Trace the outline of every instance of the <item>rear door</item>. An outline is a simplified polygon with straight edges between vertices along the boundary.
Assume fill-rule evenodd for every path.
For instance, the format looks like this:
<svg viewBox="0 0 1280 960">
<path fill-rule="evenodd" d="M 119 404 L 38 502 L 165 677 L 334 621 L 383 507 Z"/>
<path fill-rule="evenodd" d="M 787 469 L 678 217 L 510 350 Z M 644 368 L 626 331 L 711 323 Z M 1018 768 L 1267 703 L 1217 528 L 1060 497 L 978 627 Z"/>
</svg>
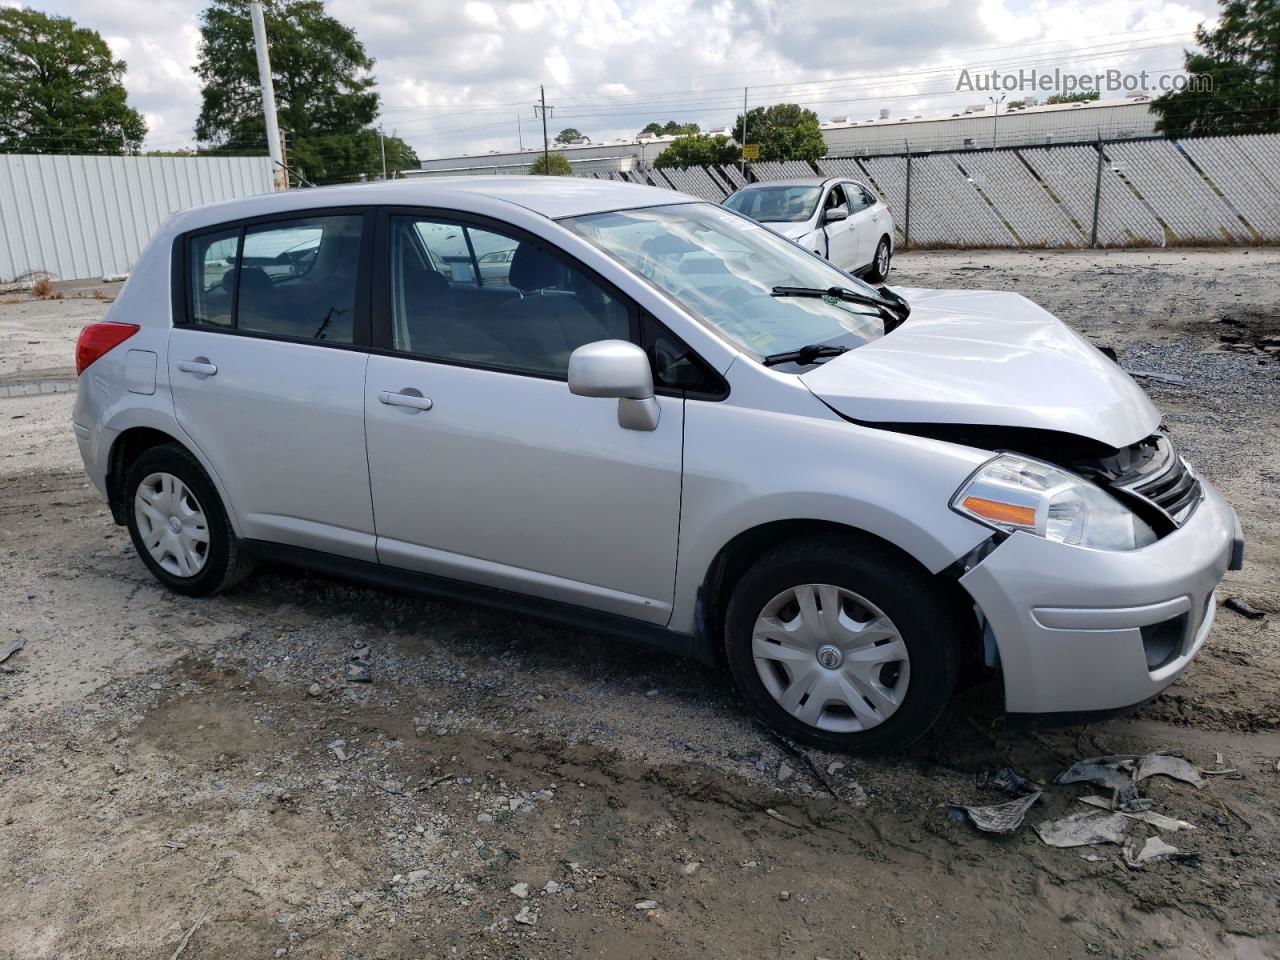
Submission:
<svg viewBox="0 0 1280 960">
<path fill-rule="evenodd" d="M 293 214 L 219 228 L 187 237 L 183 245 L 183 301 L 175 300 L 176 323 L 169 340 L 169 375 L 177 421 L 211 465 L 228 496 L 244 537 L 315 549 L 370 561 L 376 558 L 364 434 L 363 387 L 368 354 L 368 271 L 371 258 L 372 214 L 348 210 Z"/>
<path fill-rule="evenodd" d="M 878 211 L 883 211 L 883 205 L 878 203 L 874 195 L 857 183 L 850 182 L 845 184 L 845 191 L 848 198 L 850 214 L 848 222 L 856 251 L 849 265 L 844 269 L 861 269 L 871 263 L 879 239 L 883 232 L 877 215 Z"/>
<path fill-rule="evenodd" d="M 567 356 L 579 345 L 605 339 L 637 339 L 639 312 L 604 280 L 579 267 L 544 241 L 492 222 L 468 220 L 459 214 L 403 211 L 386 216 L 378 260 L 389 267 L 375 290 L 375 350 L 369 365 L 365 398 L 369 467 L 377 527 L 379 560 L 386 564 L 573 604 L 663 625 L 671 614 L 680 501 L 683 399 L 661 396 L 659 424 L 650 432 L 620 427 L 616 401 L 575 396 L 567 389 Z M 473 248 L 479 269 L 467 284 L 460 252 L 443 256 L 441 243 Z"/>
</svg>

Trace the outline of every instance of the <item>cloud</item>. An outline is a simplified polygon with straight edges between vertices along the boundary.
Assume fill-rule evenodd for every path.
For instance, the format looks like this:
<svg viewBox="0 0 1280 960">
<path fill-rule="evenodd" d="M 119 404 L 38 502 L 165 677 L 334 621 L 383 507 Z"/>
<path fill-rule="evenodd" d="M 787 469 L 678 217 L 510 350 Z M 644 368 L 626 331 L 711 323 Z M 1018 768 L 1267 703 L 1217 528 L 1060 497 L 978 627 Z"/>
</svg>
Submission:
<svg viewBox="0 0 1280 960">
<path fill-rule="evenodd" d="M 786 100 L 808 104 L 824 118 L 836 115 L 872 116 L 880 105 L 902 115 L 951 110 L 965 98 L 953 92 L 959 70 L 1020 61 L 1087 71 L 1100 67 L 1176 69 L 1196 24 L 1217 15 L 1214 0 L 910 0 L 869 7 L 811 0 L 465 0 L 461 4 L 413 3 L 408 0 L 328 0 L 327 12 L 354 28 L 374 59 L 386 130 L 398 132 L 425 157 L 512 148 L 521 129 L 529 146 L 541 128 L 532 108 L 541 83 L 554 110 L 549 128 L 576 127 L 599 141 L 633 133 L 653 119 L 700 122 L 704 128 L 730 124 L 741 109 L 742 87 L 750 86 L 752 105 Z M 131 101 L 149 120 L 148 146 L 166 149 L 191 144 L 201 94 L 193 68 L 198 48 L 199 0 L 152 0 L 145 5 L 108 0 L 53 0 L 40 6 L 100 31 L 128 64 L 126 83 Z"/>
</svg>

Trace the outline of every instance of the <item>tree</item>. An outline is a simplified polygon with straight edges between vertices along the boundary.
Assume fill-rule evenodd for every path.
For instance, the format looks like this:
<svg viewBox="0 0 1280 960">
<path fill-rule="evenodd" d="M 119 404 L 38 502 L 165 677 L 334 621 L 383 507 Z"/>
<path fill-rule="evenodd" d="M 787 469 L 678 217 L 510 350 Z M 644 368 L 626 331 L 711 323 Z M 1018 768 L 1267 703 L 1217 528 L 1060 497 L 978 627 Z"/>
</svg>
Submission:
<svg viewBox="0 0 1280 960">
<path fill-rule="evenodd" d="M 1215 29 L 1197 28 L 1195 39 L 1202 52 L 1184 51 L 1185 70 L 1190 81 L 1185 89 L 1164 94 L 1152 102 L 1151 108 L 1159 117 L 1155 129 L 1171 137 L 1256 134 L 1280 132 L 1280 0 L 1219 0 L 1222 11 Z"/>
<path fill-rule="evenodd" d="M 1006 110 L 1012 110 L 1025 108 L 1026 104 L 1024 100 L 1016 100 L 1010 101 L 1006 104 Z"/>
<path fill-rule="evenodd" d="M 664 124 L 660 122 L 652 122 L 646 125 L 640 132 L 639 137 L 649 133 L 655 136 L 678 136 L 700 133 L 700 126 L 696 123 L 680 124 L 673 120 L 669 120 Z"/>
<path fill-rule="evenodd" d="M 743 116 L 739 114 L 734 129 L 734 136 L 738 143 L 759 144 L 761 161 L 815 160 L 825 155 L 827 147 L 821 131 L 817 114 L 796 104 L 776 104 L 771 106 L 754 108 L 747 112 L 746 140 L 743 135 Z"/>
<path fill-rule="evenodd" d="M 146 133 L 146 123 L 137 111 L 128 106 L 123 80 L 126 62 L 112 58 L 111 49 L 96 31 L 76 26 L 70 18 L 50 16 L 32 9 L 0 7 L 0 152 L 119 154 L 139 150 Z"/>
<path fill-rule="evenodd" d="M 575 128 L 570 127 L 562 130 L 555 138 L 555 142 L 561 144 L 568 144 L 576 140 L 585 139 L 584 135 Z"/>
<path fill-rule="evenodd" d="M 562 154 L 551 153 L 549 154 L 540 154 L 530 166 L 530 175 L 567 176 L 572 174 L 571 164 Z"/>
<path fill-rule="evenodd" d="M 661 168 L 681 168 L 698 165 L 721 164 L 730 164 L 738 162 L 741 158 L 741 148 L 723 135 L 712 136 L 707 134 L 696 133 L 679 137 L 658 155 L 654 161 L 655 166 Z"/>
<path fill-rule="evenodd" d="M 1052 105 L 1091 102 L 1100 100 L 1100 92 L 1096 91 L 1091 91 L 1087 92 L 1078 92 L 1067 94 L 1062 94 L 1052 95 L 1046 98 L 1045 105 Z"/>
<path fill-rule="evenodd" d="M 352 29 L 326 14 L 321 0 L 267 0 L 264 7 L 279 125 L 287 134 L 287 163 L 314 182 L 341 182 L 382 173 L 377 132 L 368 127 L 378 114 L 380 103 L 371 71 L 374 63 Z M 195 71 L 203 82 L 201 111 L 196 123 L 197 138 L 218 153 L 266 149 L 265 129 L 248 0 L 213 0 L 201 15 L 201 39 Z"/>
</svg>

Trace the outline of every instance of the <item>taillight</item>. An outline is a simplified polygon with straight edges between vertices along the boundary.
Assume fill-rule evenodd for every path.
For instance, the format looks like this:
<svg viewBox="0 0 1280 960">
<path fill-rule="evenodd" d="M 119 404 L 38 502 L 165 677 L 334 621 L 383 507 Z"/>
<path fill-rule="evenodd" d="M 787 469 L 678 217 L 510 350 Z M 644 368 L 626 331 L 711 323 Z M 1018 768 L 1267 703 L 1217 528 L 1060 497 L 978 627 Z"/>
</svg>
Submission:
<svg viewBox="0 0 1280 960">
<path fill-rule="evenodd" d="M 140 329 L 139 325 L 127 323 L 111 322 L 97 322 L 85 326 L 80 333 L 76 347 L 75 355 L 77 375 L 81 374 L 84 370 L 102 356 L 136 333 Z"/>
</svg>

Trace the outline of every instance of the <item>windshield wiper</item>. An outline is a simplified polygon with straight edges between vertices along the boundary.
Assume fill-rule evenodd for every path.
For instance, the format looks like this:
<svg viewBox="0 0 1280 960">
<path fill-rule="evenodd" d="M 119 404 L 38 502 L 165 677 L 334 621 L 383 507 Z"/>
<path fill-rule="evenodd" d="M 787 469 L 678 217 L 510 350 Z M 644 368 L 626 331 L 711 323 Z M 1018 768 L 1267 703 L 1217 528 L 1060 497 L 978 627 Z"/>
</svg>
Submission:
<svg viewBox="0 0 1280 960">
<path fill-rule="evenodd" d="M 767 355 L 760 361 L 766 366 L 771 366 L 791 362 L 807 365 L 813 364 L 819 358 L 836 356 L 844 353 L 850 348 L 846 346 L 827 344 L 809 344 L 793 350 Z"/>
<path fill-rule="evenodd" d="M 771 291 L 771 295 L 777 297 L 799 297 L 822 298 L 829 297 L 839 300 L 874 307 L 886 322 L 886 333 L 905 322 L 910 312 L 910 308 L 906 301 L 886 288 L 881 290 L 889 299 L 868 296 L 844 287 L 817 288 L 786 286 L 774 286 Z"/>
</svg>

